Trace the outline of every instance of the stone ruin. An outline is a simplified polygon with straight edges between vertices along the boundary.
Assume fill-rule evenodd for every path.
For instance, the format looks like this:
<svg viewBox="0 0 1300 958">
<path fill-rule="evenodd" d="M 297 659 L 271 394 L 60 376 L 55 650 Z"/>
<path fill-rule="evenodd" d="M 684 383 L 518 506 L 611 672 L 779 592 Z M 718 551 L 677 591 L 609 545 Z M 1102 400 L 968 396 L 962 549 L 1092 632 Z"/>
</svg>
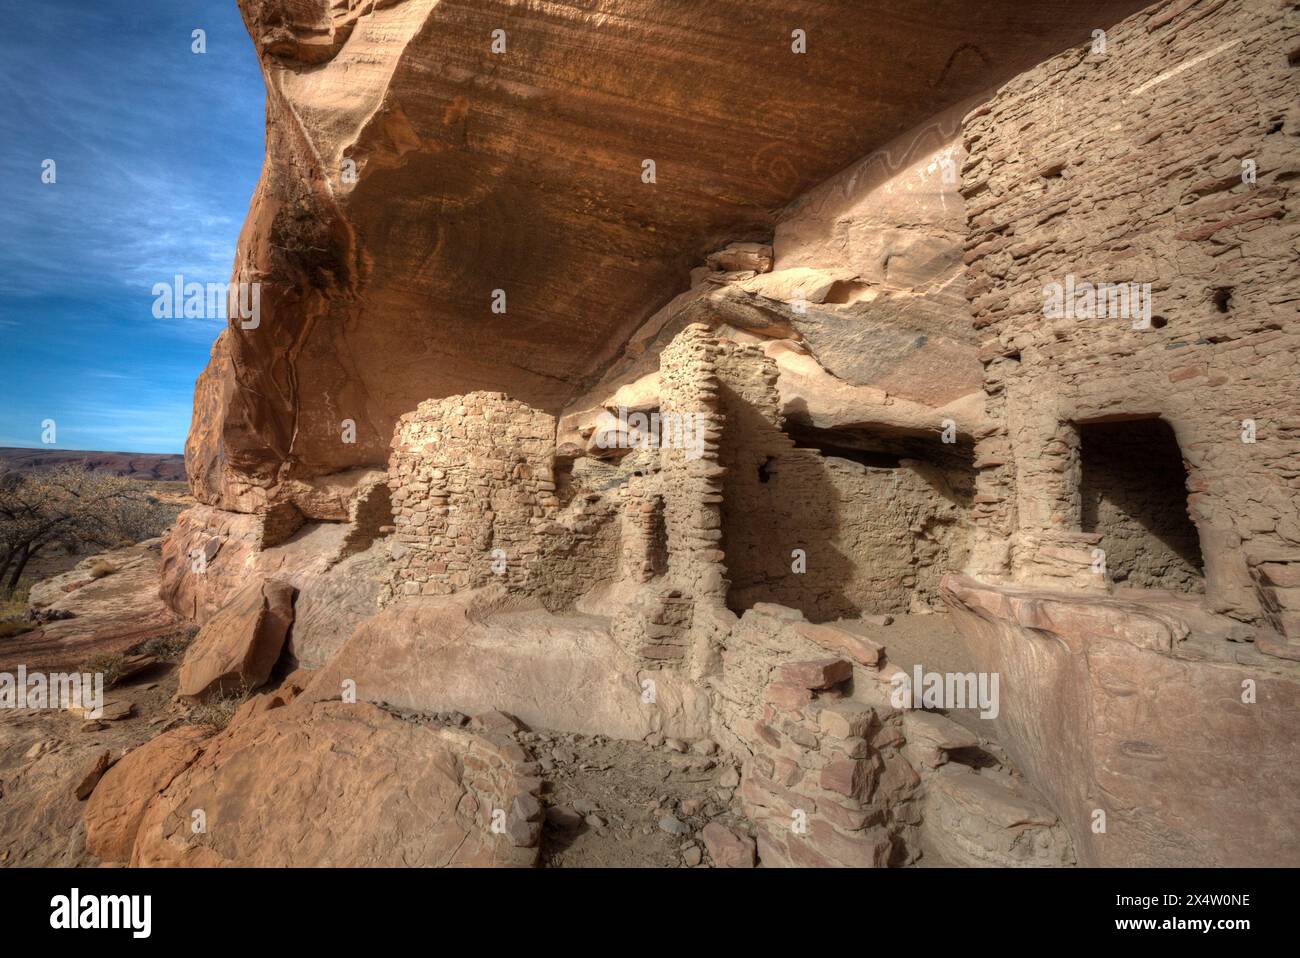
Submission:
<svg viewBox="0 0 1300 958">
<path fill-rule="evenodd" d="M 895 89 L 888 123 L 865 119 L 822 63 L 743 115 L 797 115 L 791 96 L 818 100 L 822 137 L 731 144 L 746 155 L 737 169 L 703 123 L 683 122 L 697 153 L 717 156 L 712 174 L 665 142 L 657 182 L 640 195 L 606 169 L 634 160 L 587 89 L 558 71 L 575 113 L 567 129 L 495 87 L 476 92 L 411 70 L 466 42 L 463 24 L 423 0 L 373 6 L 241 0 L 268 77 L 268 162 L 236 263 L 267 278 L 261 329 L 225 331 L 198 388 L 188 467 L 197 499 L 164 546 L 164 598 L 196 623 L 210 622 L 249 579 L 276 578 L 298 590 L 284 661 L 307 671 L 290 696 L 266 691 L 245 722 L 312 723 L 361 736 L 346 707 L 483 715 L 480 747 L 466 731 L 436 747 L 501 754 L 511 792 L 457 813 L 462 832 L 510 805 L 500 857 L 480 834 L 473 858 L 513 863 L 536 853 L 546 770 L 528 756 L 519 727 L 680 746 L 732 763 L 708 793 L 722 811 L 703 831 L 710 862 L 778 866 L 1026 865 L 1252 865 L 1300 863 L 1300 507 L 1296 385 L 1300 378 L 1298 15 L 1295 5 L 1264 0 L 1166 0 L 1154 4 L 1046 5 L 984 65 L 958 63 L 943 98 Z M 998 676 L 993 708 L 924 699 L 913 675 Z M 215 860 L 166 832 L 115 849 L 141 863 Z M 392 72 L 340 94 L 348 64 L 369 56 Z M 279 752 L 238 725 L 214 748 Z M 145 816 L 163 823 L 193 783 L 182 777 Z M 487 129 L 536 165 L 527 174 L 495 154 Z M 221 766 L 206 758 L 188 776 L 221 793 Z M 993 27 L 963 7 L 953 18 L 978 41 Z M 591 155 L 557 160 L 547 151 L 587 136 Z M 632 106 L 626 128 L 652 133 L 651 113 Z M 488 310 L 492 289 L 509 294 L 504 316 Z M 340 160 L 356 160 L 358 183 L 338 179 Z M 443 188 L 434 224 L 421 200 Z M 598 71 L 638 70 L 615 56 Z M 639 59 L 665 42 L 642 36 Z M 919 58 L 943 48 L 944 25 Z"/>
</svg>

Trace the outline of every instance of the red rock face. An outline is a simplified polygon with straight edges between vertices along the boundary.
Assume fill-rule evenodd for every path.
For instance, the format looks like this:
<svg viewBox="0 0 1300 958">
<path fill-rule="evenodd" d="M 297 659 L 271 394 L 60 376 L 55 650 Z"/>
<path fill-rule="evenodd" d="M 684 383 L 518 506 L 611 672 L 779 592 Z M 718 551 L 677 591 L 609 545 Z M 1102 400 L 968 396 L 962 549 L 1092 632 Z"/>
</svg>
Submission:
<svg viewBox="0 0 1300 958">
<path fill-rule="evenodd" d="M 425 728 L 404 722 L 372 706 L 332 702 L 301 709 L 280 708 L 236 718 L 222 733 L 190 725 L 169 731 L 132 752 L 110 769 L 91 795 L 86 811 L 86 845 L 103 862 L 151 867 L 288 866 L 527 866 L 536 861 L 541 809 L 523 771 L 526 754 L 508 738 L 488 732 Z M 201 800 L 204 829 L 193 831 L 194 814 Z M 504 815 L 501 833 L 490 828 L 494 813 Z"/>
<path fill-rule="evenodd" d="M 640 322 L 686 284 L 686 268 L 725 240 L 766 237 L 782 204 L 923 119 L 1111 23 L 1138 3 L 998 2 L 974 5 L 948 0 L 923 15 L 896 3 L 666 2 L 662 0 L 599 0 L 526 9 L 507 3 L 241 0 L 267 78 L 267 161 L 241 238 L 234 279 L 261 284 L 257 328 L 234 322 L 218 341 L 198 385 L 187 459 L 194 492 L 203 502 L 242 512 L 299 496 L 295 481 L 385 461 L 393 422 L 423 400 L 484 388 L 555 413 L 599 375 Z M 793 30 L 806 31 L 806 53 L 793 52 Z M 492 311 L 496 289 L 504 293 L 504 312 Z M 504 30 L 504 50 L 493 52 L 495 30 Z"/>
<path fill-rule="evenodd" d="M 435 741 L 384 713 L 351 718 L 333 701 L 350 681 L 364 700 L 427 713 L 504 709 L 533 728 L 718 747 L 746 758 L 728 781 L 753 829 L 702 835 L 717 865 L 910 865 L 924 845 L 950 863 L 1012 866 L 1294 863 L 1298 784 L 1288 749 L 1300 707 L 1294 628 L 1300 596 L 1285 390 L 1296 352 L 1283 276 L 1295 231 L 1288 198 L 1295 111 L 1278 109 L 1294 62 L 1290 6 L 1256 17 L 1248 3 L 1161 2 L 1116 26 L 1137 5 L 937 1 L 920 17 L 893 3 L 589 0 L 532 5 L 424 0 L 241 0 L 268 82 L 268 158 L 238 250 L 235 280 L 260 284 L 260 315 L 226 329 L 198 386 L 187 463 L 200 506 L 181 517 L 163 552 L 165 602 L 190 619 L 242 651 L 251 613 L 230 596 L 256 574 L 299 589 L 289 655 L 318 675 L 275 720 L 253 706 L 146 809 L 135 864 L 326 863 L 334 853 L 292 816 L 267 841 L 246 813 L 335 776 L 320 742 L 380 739 L 354 768 L 388 774 L 393 755 L 420 749 L 414 818 L 448 825 L 431 841 L 389 828 L 378 859 L 442 863 L 474 825 L 449 813 L 460 781 L 443 766 L 467 745 Z M 985 734 L 895 700 L 908 631 L 893 662 L 861 611 L 906 615 L 947 602 L 975 673 L 999 681 Z M 1074 274 L 1154 283 L 1166 321 L 1146 329 L 1043 315 L 1043 284 Z M 622 443 L 638 430 L 600 419 L 614 408 L 699 416 L 698 458 Z M 203 793 L 229 827 L 199 851 L 184 842 L 184 812 Z M 1239 443 L 1234 423 L 1251 415 L 1271 434 Z M 369 861 L 365 829 L 351 834 L 347 861 Z M 342 828 L 361 806 L 349 792 L 332 813 Z M 1237 177 L 1240 156 L 1259 156 L 1258 184 Z M 1110 55 L 1082 45 L 1098 27 L 1109 33 Z M 517 849 L 530 849 L 536 817 L 523 815 Z M 469 860 L 501 860 L 485 840 Z M 1159 413 L 1168 429 L 1134 427 Z"/>
<path fill-rule="evenodd" d="M 287 584 L 273 580 L 254 581 L 242 588 L 198 634 L 181 664 L 179 678 L 179 694 L 201 700 L 222 694 L 231 694 L 243 689 L 255 689 L 266 682 L 278 658 L 293 618 L 294 589 Z"/>
<path fill-rule="evenodd" d="M 945 592 L 964 640 L 981 666 L 999 674 L 1004 691 L 997 723 L 1013 758 L 1059 813 L 1083 865 L 1100 866 L 1258 867 L 1262 863 L 1294 866 L 1300 859 L 1300 843 L 1294 829 L 1300 785 L 1291 737 L 1300 709 L 1300 681 L 1292 668 L 1273 662 L 1250 646 L 1228 643 L 1201 618 L 1188 636 L 1184 610 L 1170 596 L 1152 591 L 1140 604 L 1078 594 L 1051 593 L 988 585 L 963 577 L 945 578 Z"/>
</svg>

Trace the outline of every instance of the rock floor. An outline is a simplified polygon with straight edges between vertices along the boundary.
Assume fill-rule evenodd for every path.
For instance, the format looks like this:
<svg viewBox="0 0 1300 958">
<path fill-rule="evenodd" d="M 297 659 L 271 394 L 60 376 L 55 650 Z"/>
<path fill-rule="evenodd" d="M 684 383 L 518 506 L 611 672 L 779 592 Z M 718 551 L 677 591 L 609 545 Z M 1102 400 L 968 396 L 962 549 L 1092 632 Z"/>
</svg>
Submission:
<svg viewBox="0 0 1300 958">
<path fill-rule="evenodd" d="M 118 720 L 89 723 L 64 710 L 0 709 L 0 867 L 95 867 L 99 862 L 84 850 L 84 801 L 76 799 L 75 791 L 102 753 L 109 752 L 113 760 L 183 721 L 168 708 L 176 687 L 175 665 L 165 662 L 157 668 L 105 692 L 106 713 L 112 703 L 131 703 L 130 715 Z"/>
<path fill-rule="evenodd" d="M 538 764 L 546 810 L 540 857 L 542 867 L 709 867 L 712 863 L 700 834 L 711 821 L 749 831 L 734 795 L 740 771 L 732 759 L 699 742 L 693 749 L 674 741 L 633 742 L 534 728 L 513 733 Z M 107 692 L 105 700 L 130 702 L 133 708 L 125 719 L 89 725 L 65 711 L 6 711 L 0 717 L 0 866 L 96 865 L 84 848 L 83 804 L 73 792 L 105 749 L 115 758 L 185 720 L 171 704 L 177 681 L 174 663 L 163 663 Z M 964 650 L 946 615 L 898 616 L 891 626 L 861 626 L 887 648 L 890 662 L 910 671 L 917 662 L 930 671 L 970 670 Z M 998 765 L 1008 763 L 989 726 L 973 713 L 953 712 L 948 716 L 978 734 L 982 748 Z M 470 719 L 457 713 L 430 714 L 388 709 L 407 721 L 431 724 L 465 724 Z M 919 867 L 943 866 L 943 860 L 931 849 L 918 862 Z"/>
</svg>

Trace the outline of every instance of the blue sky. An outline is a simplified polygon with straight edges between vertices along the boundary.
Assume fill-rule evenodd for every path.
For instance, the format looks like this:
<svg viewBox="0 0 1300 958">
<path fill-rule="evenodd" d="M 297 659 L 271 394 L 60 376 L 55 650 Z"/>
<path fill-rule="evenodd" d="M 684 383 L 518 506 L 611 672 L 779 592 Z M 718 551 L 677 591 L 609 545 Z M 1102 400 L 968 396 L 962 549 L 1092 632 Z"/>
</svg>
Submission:
<svg viewBox="0 0 1300 958">
<path fill-rule="evenodd" d="M 253 48 L 233 0 L 0 0 L 0 79 L 0 377 L 0 446 L 42 446 L 42 420 L 56 421 L 57 448 L 147 452 L 181 452 L 190 421 L 194 383 L 224 322 L 220 319 L 155 319 L 151 287 L 182 273 L 187 281 L 228 282 L 236 243 L 264 156 L 264 87 Z M 194 29 L 206 30 L 206 54 L 191 52 Z M 54 159 L 57 182 L 42 183 L 42 163 Z"/>
</svg>

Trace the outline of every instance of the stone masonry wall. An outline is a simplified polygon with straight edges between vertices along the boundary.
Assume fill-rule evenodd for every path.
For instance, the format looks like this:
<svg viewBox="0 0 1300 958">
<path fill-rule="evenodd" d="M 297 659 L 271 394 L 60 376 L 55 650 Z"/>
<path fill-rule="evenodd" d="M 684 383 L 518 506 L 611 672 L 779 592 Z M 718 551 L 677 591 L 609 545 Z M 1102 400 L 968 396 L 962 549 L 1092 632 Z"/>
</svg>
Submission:
<svg viewBox="0 0 1300 958">
<path fill-rule="evenodd" d="M 715 360 L 725 417 L 720 456 L 723 468 L 723 546 L 730 576 L 729 605 L 740 612 L 761 601 L 795 607 L 816 622 L 870 613 L 896 613 L 938 606 L 938 578 L 945 571 L 963 566 L 967 539 L 966 511 L 942 470 L 908 459 L 897 468 L 874 468 L 798 446 L 783 429 L 776 365 L 759 347 L 720 342 Z M 794 550 L 802 550 L 805 566 L 796 572 Z"/>
<path fill-rule="evenodd" d="M 1071 49 L 1015 79 L 965 119 L 968 294 L 980 332 L 991 426 L 977 439 L 979 541 L 971 569 L 975 575 L 1039 580 L 1053 561 L 1083 573 L 1094 541 L 1082 533 L 1078 423 L 1156 415 L 1171 424 L 1189 470 L 1190 507 L 1206 562 L 1207 591 L 1216 607 L 1258 622 L 1271 568 L 1286 582 L 1300 557 L 1300 396 L 1294 387 L 1300 379 L 1300 218 L 1293 193 L 1300 173 L 1300 110 L 1295 93 L 1300 74 L 1300 10 L 1277 0 L 1160 3 L 1108 30 L 1104 47 Z M 1044 316 L 1045 288 L 1086 283 L 1150 283 L 1152 323 L 1143 329 L 1108 308 L 1082 316 Z M 1285 586 L 1273 601 L 1290 628 L 1299 628 L 1300 594 Z"/>
<path fill-rule="evenodd" d="M 705 428 L 702 455 L 670 443 L 661 444 L 661 489 L 665 510 L 669 575 L 674 584 L 698 598 L 726 596 L 726 570 L 721 545 L 722 466 L 718 462 L 718 444 L 722 429 L 715 359 L 718 345 L 706 326 L 694 323 L 683 330 L 663 352 L 661 359 L 661 413 L 673 416 L 704 416 Z"/>
<path fill-rule="evenodd" d="M 920 778 L 902 751 L 906 744 L 902 713 L 889 701 L 890 668 L 883 662 L 883 649 L 871 640 L 837 626 L 808 623 L 797 610 L 761 602 L 746 612 L 722 643 L 720 672 L 712 678 L 718 739 L 743 756 L 740 797 L 747 816 L 755 823 L 760 858 L 766 867 L 878 867 L 911 863 L 919 853 L 918 830 L 922 815 Z"/>
<path fill-rule="evenodd" d="M 392 592 L 399 595 L 443 595 L 497 583 L 516 593 L 541 596 L 549 606 L 560 607 L 614 575 L 618 564 L 617 503 L 591 491 L 577 491 L 566 506 L 557 495 L 554 468 L 555 418 L 496 393 L 478 392 L 424 403 L 397 422 L 389 478 L 394 524 Z"/>
</svg>

